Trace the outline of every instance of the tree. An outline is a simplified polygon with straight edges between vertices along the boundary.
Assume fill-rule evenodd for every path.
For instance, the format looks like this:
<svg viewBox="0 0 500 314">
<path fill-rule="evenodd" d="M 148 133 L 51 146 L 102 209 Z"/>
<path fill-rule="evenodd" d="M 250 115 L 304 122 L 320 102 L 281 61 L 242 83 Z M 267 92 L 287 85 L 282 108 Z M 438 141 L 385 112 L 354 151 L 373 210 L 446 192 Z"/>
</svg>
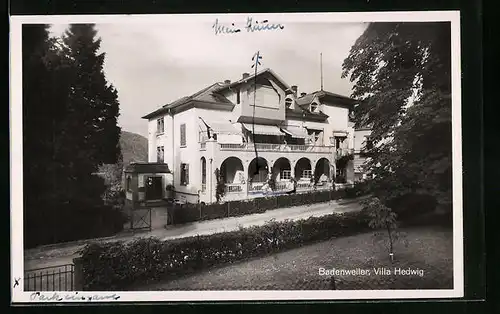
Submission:
<svg viewBox="0 0 500 314">
<path fill-rule="evenodd" d="M 375 177 L 372 192 L 385 202 L 409 193 L 418 193 L 431 195 L 444 207 L 451 208 L 452 163 L 451 124 L 451 36 L 450 23 L 444 22 L 420 23 L 371 23 L 351 48 L 349 55 L 344 61 L 342 77 L 349 77 L 354 84 L 352 96 L 360 101 L 354 110 L 356 127 L 369 125 L 372 129 L 371 139 L 374 145 L 370 152 L 370 157 L 366 167 Z"/>
<path fill-rule="evenodd" d="M 119 105 L 117 92 L 113 85 L 107 83 L 103 69 L 105 54 L 99 52 L 101 41 L 100 37 L 96 39 L 97 32 L 94 24 L 72 24 L 63 37 L 66 53 L 73 63 L 75 71 L 72 81 L 71 102 L 76 114 L 85 121 L 78 131 L 85 140 L 81 143 L 83 148 L 87 153 L 90 162 L 97 167 L 103 164 L 114 164 L 119 160 L 121 155 L 119 143 L 120 129 L 117 124 L 119 113 Z"/>
<path fill-rule="evenodd" d="M 118 141 L 119 129 L 116 125 L 118 110 L 117 94 L 113 87 L 107 85 L 102 71 L 103 55 L 92 55 L 99 47 L 91 38 L 93 26 L 72 26 L 64 40 L 49 37 L 47 25 L 23 25 L 23 139 L 25 238 L 28 246 L 72 240 L 84 236 L 89 237 L 90 226 L 84 226 L 80 220 L 82 211 L 96 209 L 104 216 L 102 197 L 106 187 L 103 178 L 94 175 L 100 165 L 106 162 L 113 163 L 121 158 Z M 102 216 L 84 213 L 85 217 L 92 216 L 88 223 L 93 227 L 98 225 Z"/>
<path fill-rule="evenodd" d="M 401 239 L 405 240 L 405 244 L 407 245 L 406 240 L 403 233 L 398 232 L 397 214 L 393 212 L 390 208 L 386 206 L 376 197 L 362 202 L 363 208 L 369 218 L 368 224 L 370 228 L 377 230 L 383 230 L 385 231 L 375 233 L 374 238 L 378 241 L 381 237 L 384 241 L 387 235 L 387 246 L 391 260 L 393 262 L 394 254 L 394 246 L 395 242 Z"/>
</svg>

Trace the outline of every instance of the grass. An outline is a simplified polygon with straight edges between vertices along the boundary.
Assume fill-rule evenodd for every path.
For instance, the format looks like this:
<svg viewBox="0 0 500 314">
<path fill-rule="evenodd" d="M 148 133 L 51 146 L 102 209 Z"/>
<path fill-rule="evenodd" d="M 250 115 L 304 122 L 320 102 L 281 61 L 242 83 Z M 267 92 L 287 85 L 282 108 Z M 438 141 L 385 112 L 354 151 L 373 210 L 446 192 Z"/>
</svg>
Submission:
<svg viewBox="0 0 500 314">
<path fill-rule="evenodd" d="M 407 246 L 402 241 L 395 244 L 395 260 L 391 263 L 387 250 L 382 243 L 374 241 L 373 233 L 367 233 L 325 241 L 265 257 L 253 259 L 227 266 L 210 269 L 204 272 L 166 282 L 152 284 L 134 289 L 143 291 L 162 290 L 319 290 L 330 289 L 330 276 L 319 275 L 319 268 L 329 269 L 348 270 L 362 269 L 371 271 L 369 275 L 343 275 L 335 276 L 337 290 L 418 289 L 453 289 L 453 264 L 452 255 L 453 238 L 451 230 L 437 227 L 419 227 L 400 230 L 406 233 Z M 413 275 L 396 275 L 393 270 L 398 267 L 404 269 L 423 270 L 423 276 Z M 392 275 L 378 275 L 373 272 L 377 267 L 392 271 Z"/>
</svg>

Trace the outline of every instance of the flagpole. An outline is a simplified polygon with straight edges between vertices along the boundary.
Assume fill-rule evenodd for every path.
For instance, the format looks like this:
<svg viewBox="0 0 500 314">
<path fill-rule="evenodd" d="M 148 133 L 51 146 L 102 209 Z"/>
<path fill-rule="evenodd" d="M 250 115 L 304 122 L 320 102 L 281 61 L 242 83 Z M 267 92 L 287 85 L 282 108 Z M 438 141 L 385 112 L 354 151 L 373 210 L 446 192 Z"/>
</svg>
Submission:
<svg viewBox="0 0 500 314">
<path fill-rule="evenodd" d="M 321 86 L 321 91 L 323 91 L 323 73 L 322 58 L 322 53 L 320 53 L 320 74 L 321 78 L 320 76 Z"/>
<path fill-rule="evenodd" d="M 254 94 L 253 105 L 252 126 L 252 136 L 253 140 L 254 150 L 256 157 L 256 173 L 253 175 L 257 174 L 258 176 L 260 167 L 259 163 L 257 147 L 255 139 L 255 113 L 256 103 L 257 81 L 257 70 L 259 63 L 260 65 L 259 59 L 261 59 L 260 52 L 261 51 L 257 51 L 257 53 L 253 56 L 252 60 L 255 62 L 251 66 L 255 68 L 254 71 Z"/>
</svg>

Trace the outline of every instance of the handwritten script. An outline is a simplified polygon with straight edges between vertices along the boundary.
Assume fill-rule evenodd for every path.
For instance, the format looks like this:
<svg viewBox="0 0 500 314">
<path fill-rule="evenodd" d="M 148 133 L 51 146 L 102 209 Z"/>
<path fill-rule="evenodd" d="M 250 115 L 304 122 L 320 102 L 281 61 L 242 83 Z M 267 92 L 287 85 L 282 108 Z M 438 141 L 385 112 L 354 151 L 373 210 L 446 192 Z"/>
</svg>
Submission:
<svg viewBox="0 0 500 314">
<path fill-rule="evenodd" d="M 231 34 L 238 33 L 242 31 L 242 29 L 246 29 L 247 32 L 252 32 L 269 31 L 280 30 L 284 29 L 284 26 L 280 24 L 275 24 L 271 23 L 270 24 L 268 20 L 264 20 L 260 22 L 256 20 L 254 21 L 252 17 L 247 17 L 247 21 L 244 27 L 240 28 L 236 27 L 232 22 L 230 26 L 226 25 L 220 24 L 217 18 L 215 22 L 212 27 L 214 29 L 215 35 L 222 34 Z"/>
<path fill-rule="evenodd" d="M 33 301 L 44 301 L 48 302 L 53 301 L 88 301 L 86 302 L 94 301 L 117 300 L 121 297 L 115 294 L 107 295 L 89 295 L 79 294 L 76 292 L 73 294 L 60 294 L 56 292 L 52 293 L 47 293 L 35 292 L 30 295 L 30 299 Z"/>
</svg>

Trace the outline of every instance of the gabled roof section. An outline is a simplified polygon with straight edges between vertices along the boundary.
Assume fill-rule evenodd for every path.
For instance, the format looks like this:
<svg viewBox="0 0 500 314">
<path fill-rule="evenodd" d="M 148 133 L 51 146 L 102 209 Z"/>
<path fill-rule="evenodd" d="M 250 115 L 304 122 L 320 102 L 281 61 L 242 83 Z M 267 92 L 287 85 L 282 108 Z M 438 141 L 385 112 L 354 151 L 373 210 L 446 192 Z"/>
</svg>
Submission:
<svg viewBox="0 0 500 314">
<path fill-rule="evenodd" d="M 149 119 L 154 117 L 165 113 L 169 111 L 169 109 L 173 109 L 182 105 L 195 101 L 209 103 L 216 103 L 233 104 L 225 97 L 215 92 L 226 84 L 220 83 L 215 83 L 195 93 L 190 96 L 185 96 L 165 105 L 158 109 L 142 117 L 144 119 Z"/>
<path fill-rule="evenodd" d="M 234 88 L 242 84 L 248 83 L 250 81 L 254 80 L 255 78 L 256 77 L 268 75 L 274 77 L 276 80 L 281 86 L 285 91 L 291 93 L 291 90 L 289 85 L 278 75 L 272 70 L 270 68 L 266 68 L 256 73 L 250 74 L 247 78 L 243 78 L 230 84 L 225 85 L 221 87 L 218 91 L 225 91 L 223 90 Z"/>
<path fill-rule="evenodd" d="M 337 106 L 348 107 L 353 110 L 355 104 L 359 101 L 354 99 L 338 94 L 322 90 L 321 91 L 317 91 L 305 95 L 296 99 L 296 103 L 300 106 L 304 106 L 308 105 L 317 97 L 322 101 L 333 102 L 332 106 Z M 327 102 L 322 104 L 329 105 Z"/>
</svg>

